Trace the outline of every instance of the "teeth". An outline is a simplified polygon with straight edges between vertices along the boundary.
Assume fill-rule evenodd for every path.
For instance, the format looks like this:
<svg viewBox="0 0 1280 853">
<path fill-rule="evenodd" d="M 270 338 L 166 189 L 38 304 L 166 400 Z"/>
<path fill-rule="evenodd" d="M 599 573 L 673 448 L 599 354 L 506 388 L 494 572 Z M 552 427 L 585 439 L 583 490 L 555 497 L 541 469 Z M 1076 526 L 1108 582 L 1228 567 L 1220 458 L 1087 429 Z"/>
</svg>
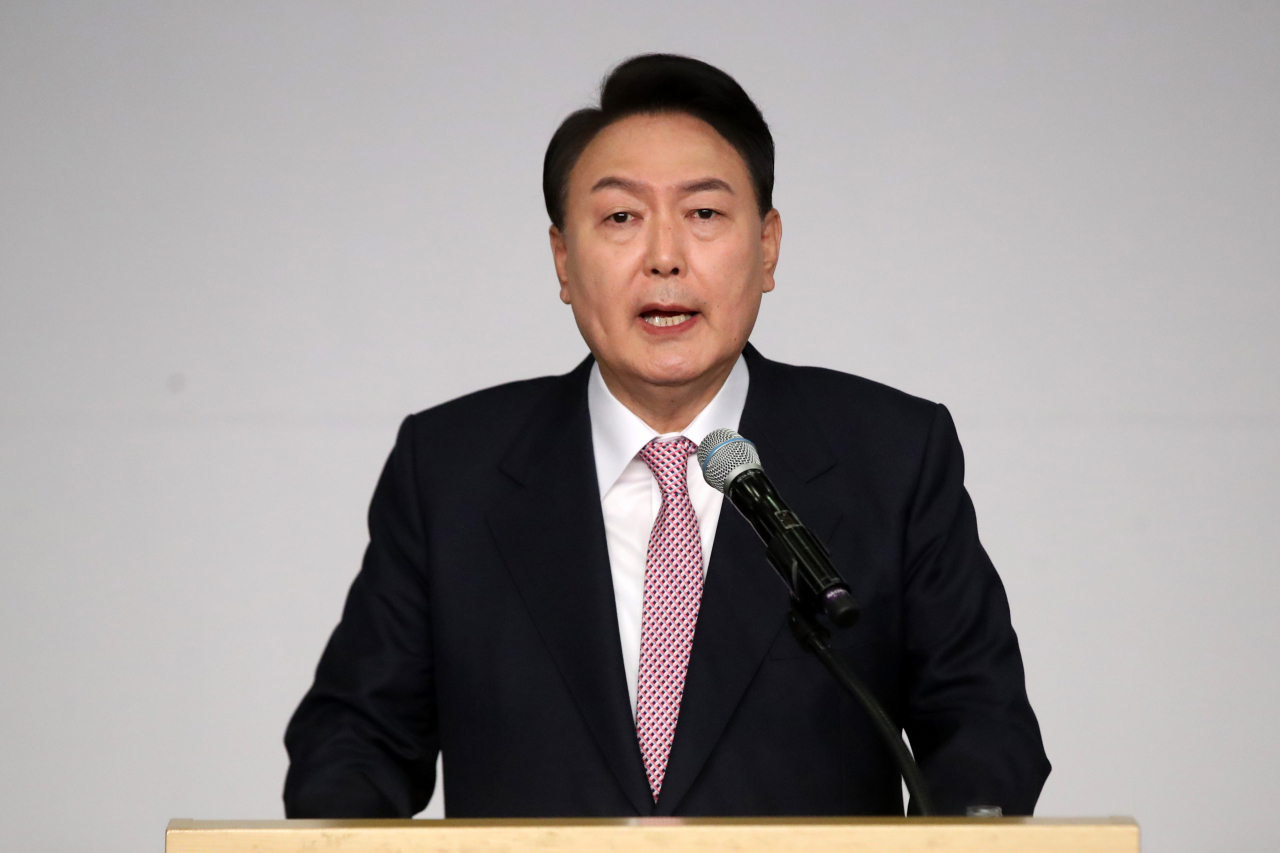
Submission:
<svg viewBox="0 0 1280 853">
<path fill-rule="evenodd" d="M 692 313 L 685 313 L 681 314 L 668 316 L 647 315 L 642 317 L 643 320 L 653 326 L 664 327 L 679 325 L 692 317 Z"/>
</svg>

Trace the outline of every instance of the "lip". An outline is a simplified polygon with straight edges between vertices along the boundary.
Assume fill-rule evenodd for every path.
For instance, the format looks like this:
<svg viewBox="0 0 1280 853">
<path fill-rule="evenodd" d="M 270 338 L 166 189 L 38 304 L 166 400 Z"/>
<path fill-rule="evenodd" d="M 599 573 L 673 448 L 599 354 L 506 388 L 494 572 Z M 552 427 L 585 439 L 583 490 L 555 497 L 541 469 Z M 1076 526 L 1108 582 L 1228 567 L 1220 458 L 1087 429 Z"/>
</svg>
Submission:
<svg viewBox="0 0 1280 853">
<path fill-rule="evenodd" d="M 666 337 L 683 333 L 697 323 L 701 315 L 696 309 L 680 304 L 653 303 L 643 306 L 636 316 L 636 321 L 641 327 L 645 333 L 659 337 Z M 671 315 L 682 314 L 691 314 L 689 318 L 677 325 L 665 326 L 654 326 L 644 320 L 642 315 L 657 312 Z"/>
</svg>

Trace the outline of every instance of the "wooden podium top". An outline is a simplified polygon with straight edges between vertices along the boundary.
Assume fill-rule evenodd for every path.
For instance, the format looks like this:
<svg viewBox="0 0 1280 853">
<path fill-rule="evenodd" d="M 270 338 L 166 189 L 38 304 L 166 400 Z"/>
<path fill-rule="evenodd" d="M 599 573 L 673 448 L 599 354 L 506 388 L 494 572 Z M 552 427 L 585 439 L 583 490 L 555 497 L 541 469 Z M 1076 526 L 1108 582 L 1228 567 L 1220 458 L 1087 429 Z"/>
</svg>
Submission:
<svg viewBox="0 0 1280 853">
<path fill-rule="evenodd" d="M 686 850 L 701 853 L 991 853 L 1139 853 L 1139 827 L 1131 818 L 1075 819 L 1018 818 L 819 818 L 663 818 L 500 820 L 350 820 L 219 821 L 171 820 L 166 833 L 166 853 L 457 853 L 679 853 Z"/>
</svg>

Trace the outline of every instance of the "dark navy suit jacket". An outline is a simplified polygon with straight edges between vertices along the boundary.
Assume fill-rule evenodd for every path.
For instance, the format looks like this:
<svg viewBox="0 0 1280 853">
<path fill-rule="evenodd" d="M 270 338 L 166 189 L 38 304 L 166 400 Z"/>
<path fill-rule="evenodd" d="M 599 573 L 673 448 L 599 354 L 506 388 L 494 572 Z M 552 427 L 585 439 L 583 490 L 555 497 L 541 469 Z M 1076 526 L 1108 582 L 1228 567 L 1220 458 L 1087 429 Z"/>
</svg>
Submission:
<svg viewBox="0 0 1280 853">
<path fill-rule="evenodd" d="M 371 503 L 369 549 L 309 691 L 288 726 L 285 804 L 289 817 L 404 817 L 422 810 L 432 793 L 437 752 L 443 750 L 448 816 L 822 815 L 903 813 L 901 786 L 892 758 L 867 717 L 785 628 L 789 597 L 754 532 L 729 504 L 722 512 L 708 568 L 680 713 L 660 800 L 650 794 L 629 707 L 586 402 L 590 358 L 569 374 L 489 388 L 406 419 Z M 963 485 L 962 453 L 947 409 L 855 376 L 771 362 L 747 347 L 750 387 L 739 431 L 755 442 L 774 484 L 796 512 L 824 541 L 864 610 L 859 624 L 835 635 L 834 644 L 907 733 L 940 813 L 962 813 L 968 805 L 999 805 L 1006 814 L 1030 814 L 1050 768 L 1025 690 L 1022 663 L 1002 584 L 979 541 L 974 510 Z"/>
</svg>

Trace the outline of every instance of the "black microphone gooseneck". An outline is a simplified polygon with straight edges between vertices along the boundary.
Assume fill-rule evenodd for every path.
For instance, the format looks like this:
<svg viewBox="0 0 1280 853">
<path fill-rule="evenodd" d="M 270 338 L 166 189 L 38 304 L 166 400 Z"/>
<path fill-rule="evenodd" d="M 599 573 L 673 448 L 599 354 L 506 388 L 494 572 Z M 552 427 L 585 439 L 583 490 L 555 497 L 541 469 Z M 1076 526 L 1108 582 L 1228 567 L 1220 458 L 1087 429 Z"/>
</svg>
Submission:
<svg viewBox="0 0 1280 853">
<path fill-rule="evenodd" d="M 792 607 L 787 622 L 800 645 L 815 655 L 841 686 L 862 704 L 894 757 L 910 795 L 910 811 L 922 816 L 932 816 L 934 811 L 926 783 L 899 730 L 872 693 L 830 646 L 830 632 L 816 617 L 821 612 L 838 628 L 848 628 L 857 621 L 860 610 L 847 585 L 836 571 L 824 546 L 785 504 L 763 471 L 755 446 L 733 430 L 718 429 L 707 435 L 698 447 L 698 460 L 706 481 L 729 499 L 763 539 L 768 559 L 791 591 Z"/>
<path fill-rule="evenodd" d="M 789 626 L 802 647 L 813 653 L 841 685 L 861 703 L 892 753 L 910 795 L 909 811 L 921 816 L 931 816 L 935 814 L 928 788 L 916 762 L 903 741 L 897 726 L 887 714 L 870 690 L 836 654 L 829 643 L 830 633 L 820 622 L 793 598 L 793 605 L 788 617 Z"/>
</svg>

